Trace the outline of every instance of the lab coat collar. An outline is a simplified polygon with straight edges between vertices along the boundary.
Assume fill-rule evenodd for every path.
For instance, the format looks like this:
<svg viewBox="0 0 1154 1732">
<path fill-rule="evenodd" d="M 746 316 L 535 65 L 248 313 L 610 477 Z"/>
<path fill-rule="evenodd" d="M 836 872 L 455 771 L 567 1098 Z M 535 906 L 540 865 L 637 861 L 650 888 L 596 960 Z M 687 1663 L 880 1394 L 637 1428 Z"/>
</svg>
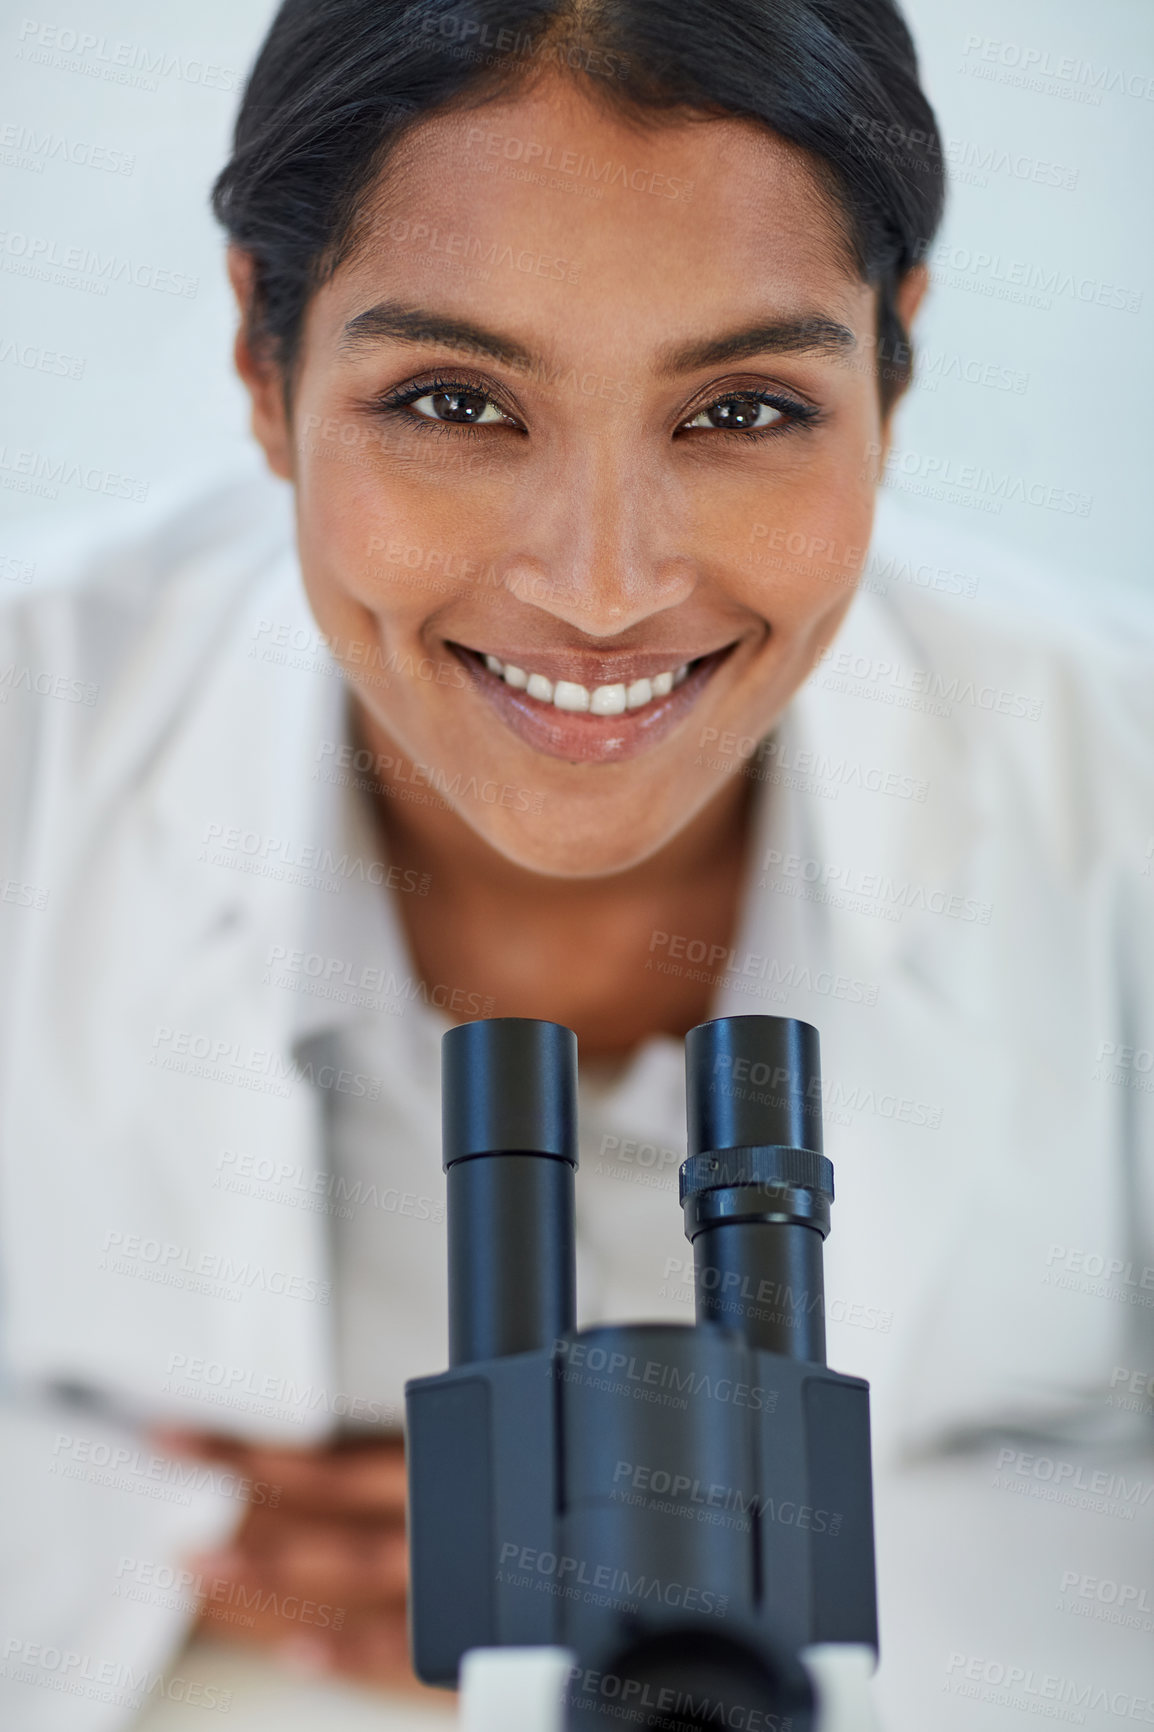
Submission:
<svg viewBox="0 0 1154 1732">
<path fill-rule="evenodd" d="M 295 555 L 287 554 L 251 599 L 225 641 L 210 684 L 192 707 L 156 788 L 156 812 L 170 872 L 182 879 L 191 857 L 201 865 L 202 918 L 235 921 L 239 943 L 242 923 L 268 937 L 261 954 L 266 991 L 266 1037 L 287 1053 L 319 1035 L 374 1016 L 374 992 L 348 983 L 378 973 L 387 983 L 413 986 L 415 974 L 395 897 L 429 892 L 426 876 L 394 867 L 347 750 L 352 744 L 349 688 L 308 607 Z M 430 1038 L 451 1025 L 416 994 L 409 1014 L 388 1017 L 389 1040 L 380 1042 L 381 1065 L 394 1077 L 427 1060 Z"/>
</svg>

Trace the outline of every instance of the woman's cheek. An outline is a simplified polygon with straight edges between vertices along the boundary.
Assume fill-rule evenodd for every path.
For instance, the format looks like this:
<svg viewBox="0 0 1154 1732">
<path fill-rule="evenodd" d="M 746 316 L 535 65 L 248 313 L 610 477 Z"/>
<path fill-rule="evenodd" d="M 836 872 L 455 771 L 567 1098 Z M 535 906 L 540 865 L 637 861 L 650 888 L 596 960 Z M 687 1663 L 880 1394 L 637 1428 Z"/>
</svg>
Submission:
<svg viewBox="0 0 1154 1732">
<path fill-rule="evenodd" d="M 855 475 L 842 473 L 823 485 L 779 489 L 752 500 L 736 534 L 731 521 L 727 540 L 719 523 L 713 545 L 726 548 L 723 582 L 734 598 L 781 630 L 801 628 L 842 605 L 848 592 L 852 592 L 864 563 L 872 528 L 874 492 Z"/>
<path fill-rule="evenodd" d="M 326 455 L 318 456 L 298 484 L 298 539 L 307 588 L 315 606 L 326 613 L 352 602 L 387 619 L 394 609 L 427 612 L 430 595 L 428 574 L 445 568 L 445 547 L 453 534 L 441 509 L 434 514 L 427 499 L 411 499 L 383 469 L 380 459 L 365 458 L 357 467 Z"/>
</svg>

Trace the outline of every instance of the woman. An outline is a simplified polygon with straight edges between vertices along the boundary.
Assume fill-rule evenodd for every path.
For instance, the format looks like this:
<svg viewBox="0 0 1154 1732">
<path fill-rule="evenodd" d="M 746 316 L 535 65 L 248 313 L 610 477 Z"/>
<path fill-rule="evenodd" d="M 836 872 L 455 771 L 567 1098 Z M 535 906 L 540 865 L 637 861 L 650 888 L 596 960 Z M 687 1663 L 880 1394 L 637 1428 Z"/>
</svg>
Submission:
<svg viewBox="0 0 1154 1732">
<path fill-rule="evenodd" d="M 1021 1434 L 1101 1432 L 1087 1472 L 1110 1471 L 1107 1394 L 1143 1312 L 1078 1288 L 1091 1257 L 1141 1297 L 1151 1180 L 1138 1161 L 1150 950 L 1139 656 L 982 569 L 983 613 L 911 573 L 973 574 L 957 548 L 868 554 L 878 484 L 941 200 L 937 135 L 905 29 L 888 0 L 687 3 L 287 0 L 257 60 L 216 196 L 241 316 L 235 355 L 268 467 L 293 489 L 295 554 L 279 502 L 228 489 L 8 619 L 13 1011 L 6 1041 L 7 1467 L 31 1535 L 71 1499 L 38 1601 L 29 1564 L 11 1568 L 9 1687 L 53 1726 L 51 1643 L 168 1670 L 189 1621 L 385 1684 L 405 1678 L 402 1381 L 443 1364 L 443 1195 L 438 1156 L 437 1040 L 473 1015 L 546 1016 L 576 1029 L 583 1061 L 582 1318 L 690 1315 L 691 1292 L 674 1191 L 683 1142 L 680 1036 L 711 1014 L 799 1014 L 821 1027 L 839 1210 L 828 1250 L 831 1363 L 873 1380 L 887 1724 L 974 1724 L 975 1615 L 992 1562 L 1007 1581 L 1054 1515 L 1006 1494 L 1033 1484 Z M 1039 1615 L 1060 1643 L 1084 1628 L 1053 1612 L 1049 1574 L 1007 1638 L 1007 1659 L 1033 1666 Z M 1118 1575 L 1118 1522 L 1068 1539 L 1063 1571 Z M 980 1488 L 945 1491 L 909 1465 L 969 1442 Z M 64 1558 L 75 1583 L 68 1631 L 49 1602 Z"/>
</svg>

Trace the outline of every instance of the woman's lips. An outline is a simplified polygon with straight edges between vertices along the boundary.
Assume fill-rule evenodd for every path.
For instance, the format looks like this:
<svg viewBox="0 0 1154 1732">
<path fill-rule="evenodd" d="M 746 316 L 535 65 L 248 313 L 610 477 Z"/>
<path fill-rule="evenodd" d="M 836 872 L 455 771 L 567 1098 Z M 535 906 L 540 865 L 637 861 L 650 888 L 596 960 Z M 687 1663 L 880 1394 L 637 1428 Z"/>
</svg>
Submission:
<svg viewBox="0 0 1154 1732">
<path fill-rule="evenodd" d="M 467 669 L 478 692 L 493 706 L 503 722 L 527 744 L 544 754 L 572 762 L 614 762 L 628 759 L 656 744 L 680 724 L 735 645 L 731 644 L 689 663 L 687 675 L 673 690 L 636 710 L 609 716 L 561 710 L 512 687 L 488 668 L 481 653 L 451 642 L 448 646 Z M 668 657 L 663 665 L 675 665 Z"/>
</svg>

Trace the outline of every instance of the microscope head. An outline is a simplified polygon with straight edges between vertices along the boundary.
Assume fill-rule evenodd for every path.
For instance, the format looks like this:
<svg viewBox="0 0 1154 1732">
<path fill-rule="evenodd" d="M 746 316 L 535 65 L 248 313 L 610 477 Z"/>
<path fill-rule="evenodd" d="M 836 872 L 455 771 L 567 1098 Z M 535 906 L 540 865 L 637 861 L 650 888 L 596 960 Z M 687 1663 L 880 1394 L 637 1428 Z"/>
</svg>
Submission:
<svg viewBox="0 0 1154 1732">
<path fill-rule="evenodd" d="M 809 1729 L 814 1701 L 806 1655 L 837 1643 L 877 1651 L 867 1385 L 826 1367 L 822 1254 L 833 1194 L 833 1168 L 823 1152 L 818 1032 L 796 1019 L 740 1015 L 697 1026 L 686 1039 L 688 1155 L 679 1176 L 686 1231 L 694 1247 L 696 1322 L 575 1325 L 576 1039 L 560 1025 L 510 1018 L 461 1025 L 444 1036 L 444 1146 L 449 1222 L 450 1370 L 407 1385 L 413 1664 L 425 1682 L 455 1685 L 464 1653 L 503 1648 L 551 1648 L 572 1656 L 564 1732 L 603 1726 L 616 1690 L 633 1726 L 691 1731 L 721 1723 Z"/>
</svg>

